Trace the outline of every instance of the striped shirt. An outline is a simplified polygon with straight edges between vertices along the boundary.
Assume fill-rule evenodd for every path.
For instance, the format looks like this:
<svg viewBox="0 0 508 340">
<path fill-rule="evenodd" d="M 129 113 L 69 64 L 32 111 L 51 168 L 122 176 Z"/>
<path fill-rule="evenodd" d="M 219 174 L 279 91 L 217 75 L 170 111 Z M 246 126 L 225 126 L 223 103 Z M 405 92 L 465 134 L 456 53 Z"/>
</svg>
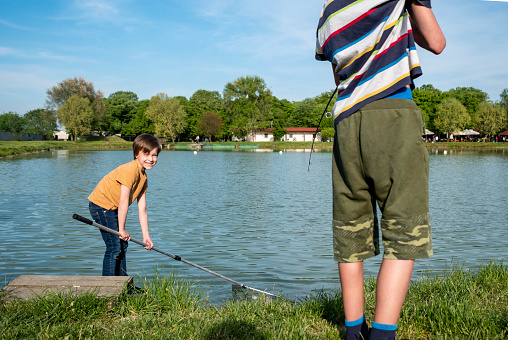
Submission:
<svg viewBox="0 0 508 340">
<path fill-rule="evenodd" d="M 338 90 L 338 98 L 333 109 L 335 124 L 353 113 L 365 105 L 379 99 L 383 98 L 408 85 L 412 85 L 412 80 L 422 74 L 409 19 L 406 8 L 406 0 L 327 0 L 322 11 L 317 31 L 316 59 L 332 62 L 340 79 Z"/>
</svg>

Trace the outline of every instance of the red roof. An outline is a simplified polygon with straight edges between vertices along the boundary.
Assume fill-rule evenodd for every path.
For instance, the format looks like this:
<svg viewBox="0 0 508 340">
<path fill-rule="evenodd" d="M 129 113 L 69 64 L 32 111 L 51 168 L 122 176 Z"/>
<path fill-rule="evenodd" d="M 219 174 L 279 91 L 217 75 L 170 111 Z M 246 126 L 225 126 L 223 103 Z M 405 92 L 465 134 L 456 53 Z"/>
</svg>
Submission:
<svg viewBox="0 0 508 340">
<path fill-rule="evenodd" d="M 508 130 L 505 131 L 500 133 L 499 135 L 506 136 L 508 136 Z"/>
<path fill-rule="evenodd" d="M 310 132 L 315 133 L 316 129 L 317 128 L 303 127 L 284 127 L 284 129 L 288 132 Z M 273 128 L 268 128 L 264 130 L 268 132 L 269 132 L 275 129 Z M 318 132 L 320 131 L 318 128 Z"/>
</svg>

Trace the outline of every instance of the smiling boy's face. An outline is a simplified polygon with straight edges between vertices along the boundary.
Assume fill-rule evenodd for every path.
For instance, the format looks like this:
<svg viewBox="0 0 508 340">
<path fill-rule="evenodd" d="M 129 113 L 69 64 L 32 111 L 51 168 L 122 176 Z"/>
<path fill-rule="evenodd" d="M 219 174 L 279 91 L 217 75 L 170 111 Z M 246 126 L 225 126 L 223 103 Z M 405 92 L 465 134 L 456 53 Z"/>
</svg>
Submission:
<svg viewBox="0 0 508 340">
<path fill-rule="evenodd" d="M 136 159 L 139 163 L 143 170 L 149 170 L 153 168 L 157 162 L 158 152 L 157 148 L 154 148 L 154 149 L 147 153 L 141 151 L 136 155 Z"/>
</svg>

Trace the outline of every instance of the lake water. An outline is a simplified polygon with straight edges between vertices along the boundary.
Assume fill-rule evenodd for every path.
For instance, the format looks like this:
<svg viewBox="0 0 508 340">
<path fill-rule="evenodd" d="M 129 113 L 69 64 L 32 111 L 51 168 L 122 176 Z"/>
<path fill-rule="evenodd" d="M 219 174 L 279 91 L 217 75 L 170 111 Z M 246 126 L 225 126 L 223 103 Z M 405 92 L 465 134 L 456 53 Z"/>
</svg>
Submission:
<svg viewBox="0 0 508 340">
<path fill-rule="evenodd" d="M 147 197 L 151 237 L 157 247 L 252 287 L 292 298 L 302 298 L 319 289 L 334 290 L 339 286 L 337 265 L 333 260 L 331 230 L 331 152 L 313 153 L 311 169 L 307 171 L 309 152 L 268 152 L 162 151 L 156 167 L 148 172 L 149 188 Z M 97 228 L 72 220 L 73 212 L 89 218 L 87 197 L 101 178 L 115 167 L 132 159 L 132 151 L 85 151 L 62 150 L 0 159 L 1 186 L 0 191 L 0 277 L 2 286 L 22 274 L 70 275 L 100 275 L 104 245 Z M 429 259 L 416 261 L 414 280 L 425 272 L 441 272 L 453 264 L 461 264 L 466 268 L 475 268 L 483 261 L 508 258 L 508 151 L 454 151 L 430 150 L 430 205 L 435 255 Z M 129 274 L 137 278 L 142 275 L 153 275 L 155 268 L 168 273 L 173 269 L 180 277 L 198 281 L 201 287 L 205 287 L 212 303 L 231 297 L 231 283 L 155 252 L 150 252 L 131 242 L 127 256 Z M 129 212 L 127 227 L 132 237 L 142 241 L 134 203 Z M 381 260 L 380 256 L 366 261 L 366 277 L 376 275 Z"/>
</svg>

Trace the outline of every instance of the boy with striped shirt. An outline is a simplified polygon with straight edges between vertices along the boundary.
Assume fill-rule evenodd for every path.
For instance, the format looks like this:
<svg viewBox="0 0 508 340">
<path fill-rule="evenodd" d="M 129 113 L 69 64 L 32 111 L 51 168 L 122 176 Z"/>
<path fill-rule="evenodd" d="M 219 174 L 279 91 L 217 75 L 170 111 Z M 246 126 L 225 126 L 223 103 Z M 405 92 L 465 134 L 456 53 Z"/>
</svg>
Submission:
<svg viewBox="0 0 508 340">
<path fill-rule="evenodd" d="M 335 135 L 332 170 L 333 186 L 333 222 L 334 258 L 338 262 L 346 321 L 346 339 L 394 339 L 399 316 L 410 282 L 415 259 L 432 256 L 430 224 L 428 209 L 428 155 L 421 139 L 423 125 L 420 111 L 412 100 L 413 79 L 422 74 L 415 43 L 436 54 L 441 53 L 447 43 L 431 9 L 430 0 L 327 0 L 322 11 L 317 31 L 316 60 L 331 61 L 339 96 L 334 106 Z M 376 202 L 382 214 L 381 225 L 384 253 L 377 280 L 376 303 L 373 327 L 370 333 L 364 317 L 363 260 L 379 254 L 378 226 Z"/>
</svg>

